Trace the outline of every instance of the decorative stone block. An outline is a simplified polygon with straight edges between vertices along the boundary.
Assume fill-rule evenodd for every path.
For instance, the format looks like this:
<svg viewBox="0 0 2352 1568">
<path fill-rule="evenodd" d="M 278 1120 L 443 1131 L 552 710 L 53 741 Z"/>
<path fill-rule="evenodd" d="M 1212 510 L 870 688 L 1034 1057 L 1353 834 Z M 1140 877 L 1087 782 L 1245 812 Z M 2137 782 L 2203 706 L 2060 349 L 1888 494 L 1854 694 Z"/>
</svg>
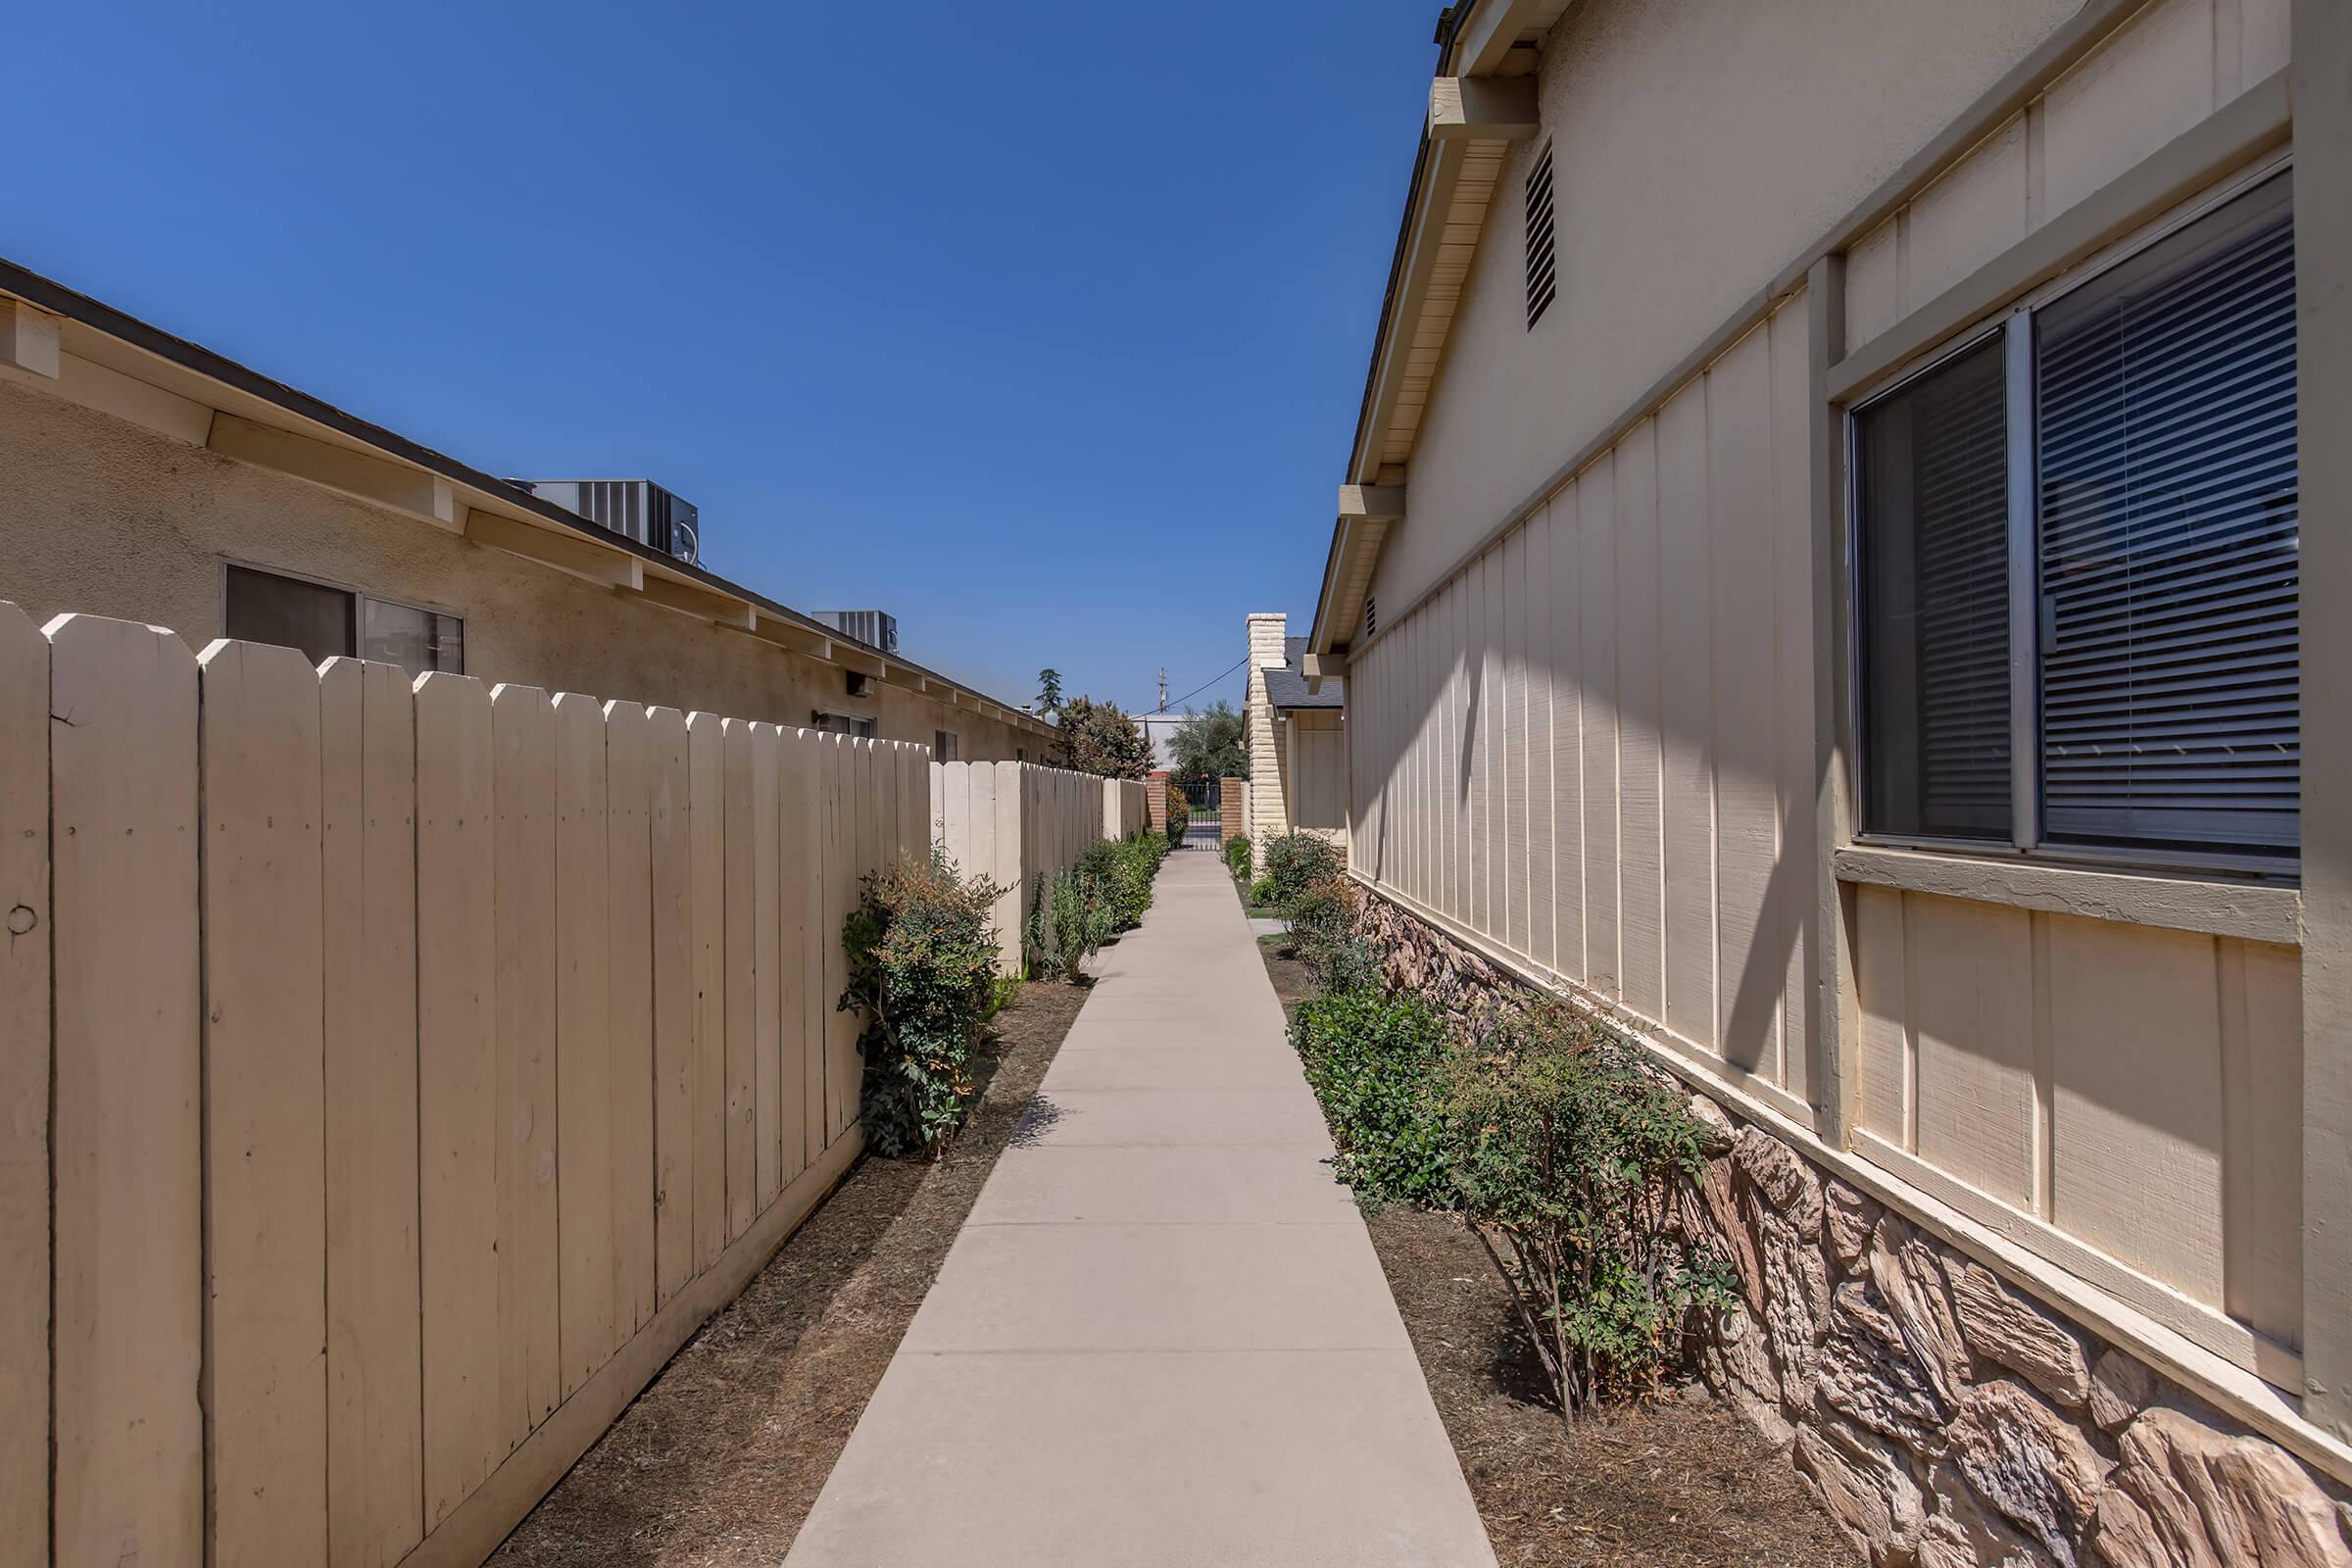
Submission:
<svg viewBox="0 0 2352 1568">
<path fill-rule="evenodd" d="M 2081 1340 L 2034 1303 L 2016 1294 L 1988 1270 L 1970 1260 L 1947 1261 L 1945 1272 L 1962 1334 L 1974 1354 L 2021 1374 L 2059 1405 L 2071 1409 L 2082 1409 L 2090 1395 L 2090 1374 Z"/>
</svg>

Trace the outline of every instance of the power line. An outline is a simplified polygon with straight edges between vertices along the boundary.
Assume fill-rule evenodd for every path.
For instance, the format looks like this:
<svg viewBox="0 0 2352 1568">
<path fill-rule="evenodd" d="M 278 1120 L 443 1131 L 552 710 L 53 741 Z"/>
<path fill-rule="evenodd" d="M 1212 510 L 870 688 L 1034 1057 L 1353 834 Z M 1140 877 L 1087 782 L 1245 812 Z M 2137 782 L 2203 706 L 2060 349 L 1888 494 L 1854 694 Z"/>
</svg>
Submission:
<svg viewBox="0 0 2352 1568">
<path fill-rule="evenodd" d="M 1172 704 L 1163 704 L 1159 711 L 1165 711 L 1168 708 L 1180 706 L 1194 696 L 1222 680 L 1247 663 L 1249 656 L 1247 652 L 1234 665 L 1230 666 L 1175 700 Z"/>
</svg>

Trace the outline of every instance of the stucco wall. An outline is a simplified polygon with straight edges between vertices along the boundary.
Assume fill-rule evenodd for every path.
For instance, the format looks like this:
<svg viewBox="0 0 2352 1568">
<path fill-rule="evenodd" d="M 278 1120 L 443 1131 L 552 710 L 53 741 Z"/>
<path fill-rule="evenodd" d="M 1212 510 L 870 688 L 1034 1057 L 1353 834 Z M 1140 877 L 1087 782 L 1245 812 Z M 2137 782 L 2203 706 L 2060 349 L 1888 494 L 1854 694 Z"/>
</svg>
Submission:
<svg viewBox="0 0 2352 1568">
<path fill-rule="evenodd" d="M 65 610 L 94 612 L 172 628 L 198 650 L 222 632 L 222 560 L 309 576 L 465 617 L 466 673 L 492 683 L 510 682 L 808 727 L 817 708 L 878 718 L 881 737 L 931 746 L 937 729 L 956 730 L 964 760 L 1011 760 L 1024 741 L 1005 724 L 892 687 L 850 698 L 844 672 L 750 636 L 678 613 L 267 469 L 252 466 L 12 383 L 0 388 L 0 594 L 39 621 Z"/>
<path fill-rule="evenodd" d="M 1510 151 L 1409 469 L 1409 518 L 1392 532 L 1373 583 L 1376 602 L 1397 613 L 1550 473 L 1936 132 L 2081 3 L 2073 0 L 1774 0 L 1773 5 L 1689 4 L 1679 0 L 1594 0 L 1572 8 L 1547 44 L 1540 76 L 1541 137 Z M 1545 143 L 1554 144 L 1558 296 L 1532 332 L 1524 319 L 1522 193 L 1527 171 Z"/>
</svg>

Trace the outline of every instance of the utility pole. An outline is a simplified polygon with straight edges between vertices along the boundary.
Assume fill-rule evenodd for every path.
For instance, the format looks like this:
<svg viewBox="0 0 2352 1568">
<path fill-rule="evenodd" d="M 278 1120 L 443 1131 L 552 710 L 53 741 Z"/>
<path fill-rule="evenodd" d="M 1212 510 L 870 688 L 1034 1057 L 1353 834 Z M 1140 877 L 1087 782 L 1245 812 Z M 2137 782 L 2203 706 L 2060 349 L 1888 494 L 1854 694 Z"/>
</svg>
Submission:
<svg viewBox="0 0 2352 1568">
<path fill-rule="evenodd" d="M 1157 711 L 1165 713 L 1167 707 L 1167 683 L 1165 665 L 1159 667 L 1158 677 Z"/>
</svg>

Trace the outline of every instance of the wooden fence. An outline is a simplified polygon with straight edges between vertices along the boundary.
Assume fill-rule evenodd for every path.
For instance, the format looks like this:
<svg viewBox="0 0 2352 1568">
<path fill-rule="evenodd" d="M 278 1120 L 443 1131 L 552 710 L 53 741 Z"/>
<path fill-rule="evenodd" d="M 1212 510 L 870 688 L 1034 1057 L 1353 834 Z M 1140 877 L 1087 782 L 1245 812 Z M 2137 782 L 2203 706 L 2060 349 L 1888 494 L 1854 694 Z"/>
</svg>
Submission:
<svg viewBox="0 0 2352 1568">
<path fill-rule="evenodd" d="M 1003 890 L 994 908 L 1002 973 L 1018 973 L 1022 956 L 1021 933 L 1040 880 L 1074 865 L 1090 844 L 1139 831 L 1146 807 L 1142 782 L 1110 780 L 1067 770 L 1007 761 L 934 764 L 932 813 L 939 845 L 965 876 L 987 876 Z"/>
<path fill-rule="evenodd" d="M 858 1149 L 858 1019 L 834 1007 L 844 983 L 840 931 L 863 873 L 929 842 L 927 749 L 430 674 L 222 641 L 197 658 L 169 630 L 72 614 L 39 629 L 0 605 L 0 1565 L 475 1565 L 709 1315 L 727 1301 L 847 1167 Z M 1041 780 L 1014 820 L 1023 842 L 1065 848 L 1103 808 Z"/>
</svg>

